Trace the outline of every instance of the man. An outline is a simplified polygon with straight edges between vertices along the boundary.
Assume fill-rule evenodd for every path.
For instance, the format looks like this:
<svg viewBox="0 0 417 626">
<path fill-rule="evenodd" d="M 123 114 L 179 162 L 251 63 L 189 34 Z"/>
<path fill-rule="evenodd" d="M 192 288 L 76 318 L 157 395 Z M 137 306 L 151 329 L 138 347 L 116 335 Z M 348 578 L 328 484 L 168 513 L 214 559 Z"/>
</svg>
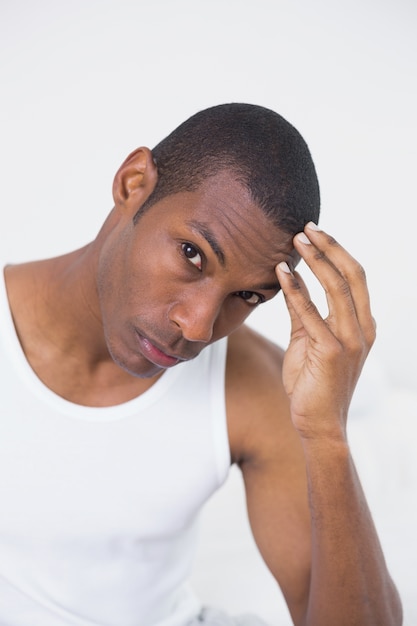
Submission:
<svg viewBox="0 0 417 626">
<path fill-rule="evenodd" d="M 193 556 L 195 520 L 201 505 L 225 479 L 231 462 L 238 464 L 243 472 L 251 526 L 261 553 L 283 592 L 295 625 L 400 625 L 402 607 L 390 578 L 366 502 L 350 456 L 345 423 L 351 396 L 375 334 L 364 274 L 357 262 L 335 241 L 315 225 L 319 212 L 319 191 L 314 167 L 306 144 L 294 128 L 274 112 L 252 105 L 231 104 L 205 110 L 189 119 L 154 149 L 139 148 L 126 159 L 114 179 L 114 207 L 94 242 L 62 257 L 6 268 L 1 347 L 3 396 L 0 466 L 0 623 L 15 626 L 110 625 L 171 626 L 210 622 L 210 611 L 203 611 L 186 584 Z M 286 353 L 243 325 L 251 311 L 283 289 L 292 324 L 291 340 Z M 302 257 L 326 290 L 329 309 L 328 319 L 322 319 L 294 267 Z"/>
</svg>

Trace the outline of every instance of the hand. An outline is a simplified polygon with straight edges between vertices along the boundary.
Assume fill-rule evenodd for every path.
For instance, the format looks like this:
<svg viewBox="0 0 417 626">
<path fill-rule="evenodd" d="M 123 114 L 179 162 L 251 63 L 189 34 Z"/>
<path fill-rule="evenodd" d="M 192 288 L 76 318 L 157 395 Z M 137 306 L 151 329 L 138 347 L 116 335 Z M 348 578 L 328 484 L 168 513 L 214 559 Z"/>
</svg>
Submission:
<svg viewBox="0 0 417 626">
<path fill-rule="evenodd" d="M 329 314 L 324 320 L 310 298 L 307 288 L 297 272 L 291 273 L 286 263 L 280 263 L 275 270 L 284 294 L 291 320 L 291 340 L 284 359 L 283 376 L 284 386 L 289 397 L 293 422 L 303 438 L 333 438 L 345 440 L 347 412 L 356 383 L 367 355 L 375 339 L 375 323 L 370 310 L 369 296 L 363 269 L 334 239 L 310 223 L 306 227 L 304 232 L 294 236 L 294 246 L 318 279 L 325 290 Z"/>
</svg>

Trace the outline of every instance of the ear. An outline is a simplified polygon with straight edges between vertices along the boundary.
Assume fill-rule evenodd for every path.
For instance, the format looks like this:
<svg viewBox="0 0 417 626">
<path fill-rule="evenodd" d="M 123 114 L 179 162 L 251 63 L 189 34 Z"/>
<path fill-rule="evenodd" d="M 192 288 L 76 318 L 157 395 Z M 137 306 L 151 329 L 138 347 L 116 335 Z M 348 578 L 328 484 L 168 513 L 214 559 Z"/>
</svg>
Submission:
<svg viewBox="0 0 417 626">
<path fill-rule="evenodd" d="M 157 181 L 157 168 L 149 148 L 144 147 L 140 147 L 130 154 L 121 166 L 116 174 L 113 184 L 113 196 L 116 208 L 120 209 L 124 212 L 136 212 L 149 196 L 155 188 Z"/>
</svg>

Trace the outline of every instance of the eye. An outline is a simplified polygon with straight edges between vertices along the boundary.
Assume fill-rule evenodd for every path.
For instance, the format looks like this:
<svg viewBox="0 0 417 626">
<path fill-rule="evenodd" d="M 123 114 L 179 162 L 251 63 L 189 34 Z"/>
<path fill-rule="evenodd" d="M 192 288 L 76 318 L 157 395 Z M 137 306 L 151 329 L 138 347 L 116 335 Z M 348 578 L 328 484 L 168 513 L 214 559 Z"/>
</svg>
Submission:
<svg viewBox="0 0 417 626">
<path fill-rule="evenodd" d="M 251 305 L 257 305 L 263 303 L 266 299 L 261 295 L 257 293 L 250 291 L 241 291 L 236 293 L 236 295 L 243 299 L 245 302 Z"/>
<path fill-rule="evenodd" d="M 200 270 L 202 269 L 202 258 L 200 253 L 198 249 L 191 243 L 186 242 L 181 244 L 181 248 L 183 253 L 188 260 Z"/>
</svg>

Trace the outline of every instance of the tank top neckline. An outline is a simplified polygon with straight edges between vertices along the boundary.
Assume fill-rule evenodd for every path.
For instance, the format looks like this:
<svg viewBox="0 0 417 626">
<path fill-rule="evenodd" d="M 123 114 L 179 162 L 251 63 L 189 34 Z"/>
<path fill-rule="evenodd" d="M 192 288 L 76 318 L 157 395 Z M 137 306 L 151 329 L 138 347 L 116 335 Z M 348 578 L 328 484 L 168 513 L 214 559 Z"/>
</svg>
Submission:
<svg viewBox="0 0 417 626">
<path fill-rule="evenodd" d="M 184 362 L 166 370 L 155 383 L 140 395 L 130 400 L 115 405 L 102 407 L 88 406 L 72 402 L 62 397 L 47 386 L 37 375 L 28 362 L 18 338 L 9 304 L 3 265 L 1 274 L 0 287 L 0 336 L 3 340 L 4 345 L 3 349 L 7 350 L 14 365 L 27 386 L 39 397 L 53 407 L 60 413 L 73 418 L 100 421 L 111 421 L 135 415 L 144 410 L 163 396 L 172 385 L 188 363 Z"/>
</svg>

